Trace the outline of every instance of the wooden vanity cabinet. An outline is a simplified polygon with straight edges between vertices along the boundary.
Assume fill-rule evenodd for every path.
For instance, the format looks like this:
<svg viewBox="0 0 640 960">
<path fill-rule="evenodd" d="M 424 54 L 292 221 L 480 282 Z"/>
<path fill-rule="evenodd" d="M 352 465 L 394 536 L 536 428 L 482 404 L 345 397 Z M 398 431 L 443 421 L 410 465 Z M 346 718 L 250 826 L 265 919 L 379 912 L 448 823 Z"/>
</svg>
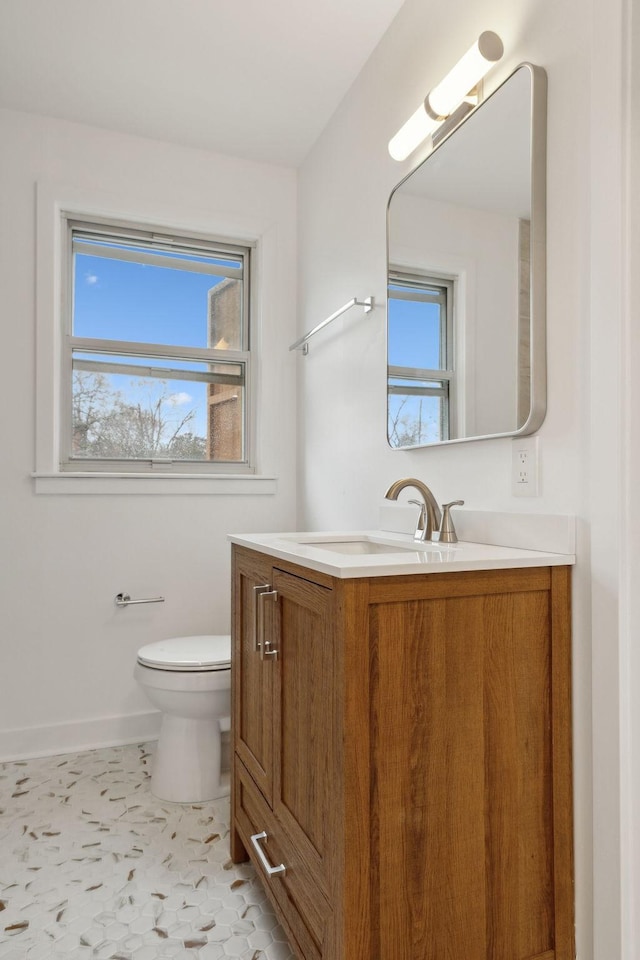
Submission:
<svg viewBox="0 0 640 960">
<path fill-rule="evenodd" d="M 570 698 L 570 567 L 546 567 L 341 580 L 234 545 L 232 706 L 233 766 L 231 853 L 235 862 L 251 857 L 297 955 L 303 960 L 568 960 L 574 958 Z"/>
</svg>

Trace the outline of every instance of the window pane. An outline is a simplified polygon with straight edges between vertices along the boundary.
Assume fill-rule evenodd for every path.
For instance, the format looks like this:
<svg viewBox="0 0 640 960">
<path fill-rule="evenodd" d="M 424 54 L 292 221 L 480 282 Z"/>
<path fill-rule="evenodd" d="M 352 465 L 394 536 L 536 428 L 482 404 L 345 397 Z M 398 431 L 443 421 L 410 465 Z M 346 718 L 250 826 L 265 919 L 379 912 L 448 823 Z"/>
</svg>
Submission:
<svg viewBox="0 0 640 960">
<path fill-rule="evenodd" d="M 448 439 L 447 408 L 446 391 L 440 391 L 440 395 L 421 395 L 416 393 L 389 392 L 388 398 L 388 434 L 389 442 L 392 447 L 401 447 L 425 444 Z"/>
<path fill-rule="evenodd" d="M 407 299 L 396 299 L 390 289 L 388 303 L 388 365 L 432 369 L 445 369 L 446 346 L 443 342 L 444 328 L 441 304 Z"/>
<path fill-rule="evenodd" d="M 164 459 L 191 461 L 244 461 L 244 365 L 240 363 L 214 363 L 166 360 L 74 352 L 73 361 L 72 418 L 72 459 L 114 459 L 137 460 Z"/>
<path fill-rule="evenodd" d="M 74 244 L 73 307 L 73 335 L 78 337 L 240 350 L 244 349 L 243 312 L 243 280 L 227 274 L 242 272 L 242 260 L 211 257 L 198 254 L 159 251 L 151 246 L 142 249 L 121 244 L 83 241 Z"/>
</svg>

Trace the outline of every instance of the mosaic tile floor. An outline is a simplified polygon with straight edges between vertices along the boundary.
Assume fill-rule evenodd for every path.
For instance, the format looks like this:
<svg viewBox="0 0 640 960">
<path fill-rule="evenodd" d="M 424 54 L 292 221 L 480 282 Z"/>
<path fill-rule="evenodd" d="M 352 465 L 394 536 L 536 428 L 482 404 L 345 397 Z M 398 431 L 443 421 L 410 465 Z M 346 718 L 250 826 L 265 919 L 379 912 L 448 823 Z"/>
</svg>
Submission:
<svg viewBox="0 0 640 960">
<path fill-rule="evenodd" d="M 45 960 L 62 957 L 74 960 L 215 960 L 293 960 L 292 953 L 250 864 L 234 865 L 229 860 L 229 799 L 194 805 L 171 804 L 154 798 L 148 789 L 150 749 L 143 745 L 111 748 L 46 758 L 0 764 L 0 960 Z"/>
</svg>

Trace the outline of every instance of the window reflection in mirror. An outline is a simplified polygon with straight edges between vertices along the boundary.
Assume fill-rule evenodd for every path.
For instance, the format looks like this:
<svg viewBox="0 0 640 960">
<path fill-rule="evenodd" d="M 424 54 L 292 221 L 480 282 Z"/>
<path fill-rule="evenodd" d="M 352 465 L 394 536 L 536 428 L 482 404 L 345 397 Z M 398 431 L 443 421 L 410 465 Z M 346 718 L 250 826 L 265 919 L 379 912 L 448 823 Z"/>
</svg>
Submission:
<svg viewBox="0 0 640 960">
<path fill-rule="evenodd" d="M 388 291 L 388 436 L 391 447 L 416 446 L 449 439 L 452 410 L 455 404 L 455 388 L 453 366 L 453 283 L 449 279 L 429 277 L 398 270 L 390 273 Z"/>
<path fill-rule="evenodd" d="M 390 198 L 388 217 L 388 437 L 391 447 L 403 448 L 477 437 L 531 433 L 541 425 L 545 410 L 545 175 L 546 79 L 542 69 L 524 64 L 434 149 L 424 162 L 397 187 Z"/>
</svg>

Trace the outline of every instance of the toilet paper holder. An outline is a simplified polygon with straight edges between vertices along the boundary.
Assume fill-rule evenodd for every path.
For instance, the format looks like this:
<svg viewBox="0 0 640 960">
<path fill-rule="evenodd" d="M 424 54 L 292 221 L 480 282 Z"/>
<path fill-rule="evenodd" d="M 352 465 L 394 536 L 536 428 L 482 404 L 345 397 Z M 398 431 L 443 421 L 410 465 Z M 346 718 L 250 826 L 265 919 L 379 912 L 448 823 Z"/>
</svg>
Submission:
<svg viewBox="0 0 640 960">
<path fill-rule="evenodd" d="M 165 602 L 165 597 L 158 597 L 138 599 L 132 599 L 128 593 L 121 592 L 115 596 L 115 605 L 119 607 L 124 607 L 129 605 L 138 604 Z"/>
</svg>

